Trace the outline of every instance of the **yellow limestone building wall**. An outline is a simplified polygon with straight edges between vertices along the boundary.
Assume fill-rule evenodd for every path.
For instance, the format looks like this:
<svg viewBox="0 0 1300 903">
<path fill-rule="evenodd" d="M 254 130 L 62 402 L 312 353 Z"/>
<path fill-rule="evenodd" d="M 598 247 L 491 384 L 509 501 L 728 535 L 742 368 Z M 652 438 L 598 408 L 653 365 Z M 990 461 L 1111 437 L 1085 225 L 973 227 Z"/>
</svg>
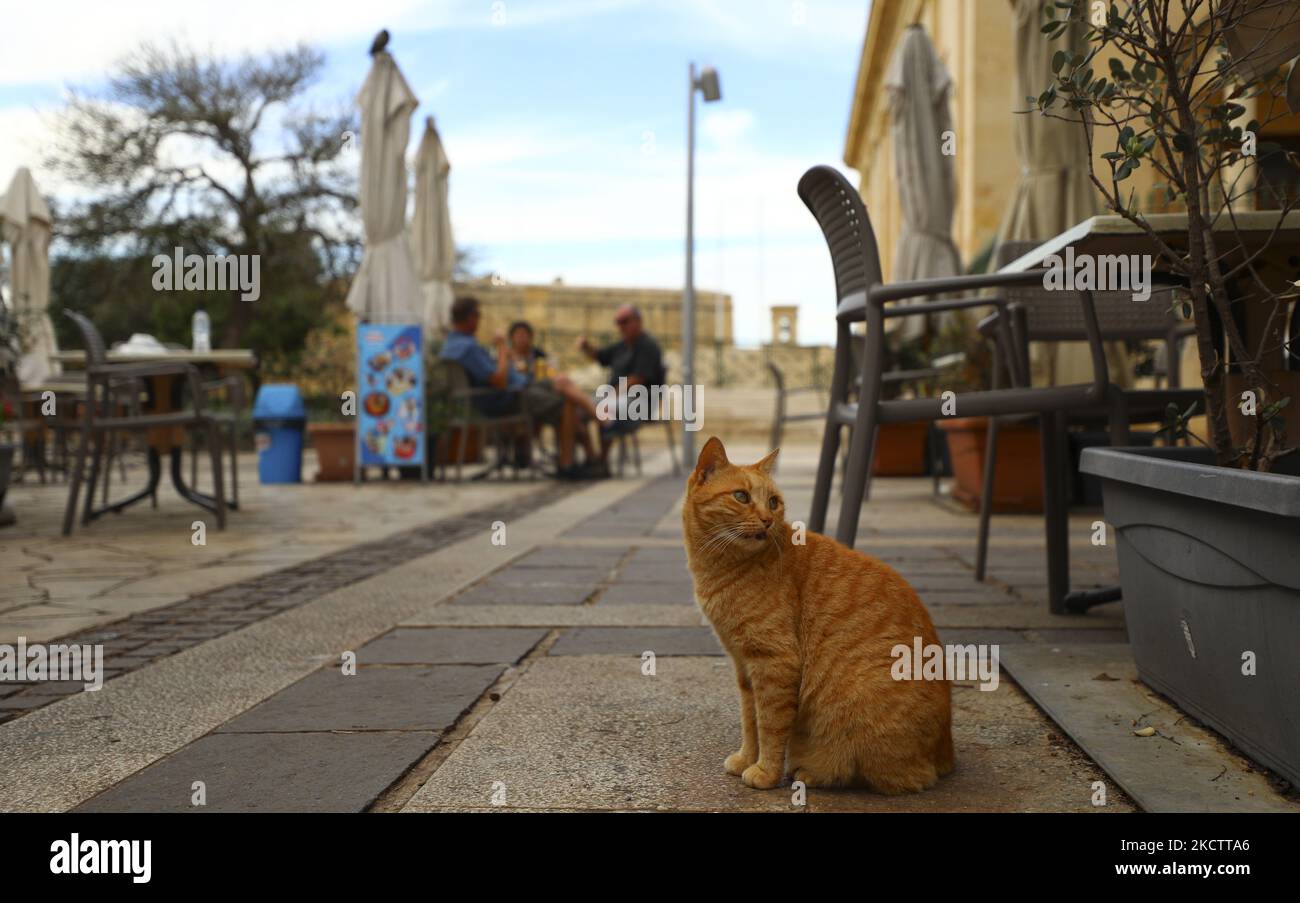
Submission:
<svg viewBox="0 0 1300 903">
<path fill-rule="evenodd" d="M 1014 137 L 1015 117 L 1031 106 L 1017 90 L 1012 0 L 874 0 L 862 51 L 844 153 L 844 162 L 860 174 L 860 189 L 875 229 L 886 280 L 890 277 L 901 221 L 888 102 L 883 86 L 890 61 L 906 28 L 915 21 L 922 24 L 953 79 L 951 102 L 956 145 L 957 200 L 952 235 L 966 265 L 992 242 L 1013 198 L 1020 172 Z M 1166 209 L 1155 199 L 1151 167 L 1142 168 L 1131 183 L 1148 202 L 1150 211 Z M 1106 171 L 1099 155 L 1112 149 L 1113 135 L 1104 128 L 1098 130 L 1099 144 L 1094 149 L 1094 167 L 1098 173 Z M 1109 66 L 1105 53 L 1095 66 L 1101 72 Z M 1046 88 L 1051 74 L 1044 73 L 1042 88 Z"/>
</svg>

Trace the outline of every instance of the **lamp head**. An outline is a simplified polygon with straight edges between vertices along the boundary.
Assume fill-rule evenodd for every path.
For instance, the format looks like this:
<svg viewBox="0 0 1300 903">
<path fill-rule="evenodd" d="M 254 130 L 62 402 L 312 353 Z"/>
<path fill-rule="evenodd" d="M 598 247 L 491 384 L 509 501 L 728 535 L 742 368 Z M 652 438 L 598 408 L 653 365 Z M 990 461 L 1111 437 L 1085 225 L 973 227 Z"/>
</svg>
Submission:
<svg viewBox="0 0 1300 903">
<path fill-rule="evenodd" d="M 697 78 L 696 84 L 702 94 L 705 101 L 710 102 L 718 101 L 721 96 L 719 79 L 717 71 L 712 67 L 704 67 Z"/>
</svg>

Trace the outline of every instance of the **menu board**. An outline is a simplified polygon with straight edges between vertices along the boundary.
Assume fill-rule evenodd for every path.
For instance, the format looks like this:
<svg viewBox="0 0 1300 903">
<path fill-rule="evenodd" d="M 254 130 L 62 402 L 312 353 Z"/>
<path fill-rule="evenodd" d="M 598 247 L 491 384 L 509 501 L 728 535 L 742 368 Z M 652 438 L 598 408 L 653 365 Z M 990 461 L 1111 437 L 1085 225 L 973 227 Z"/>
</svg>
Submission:
<svg viewBox="0 0 1300 903">
<path fill-rule="evenodd" d="M 422 333 L 418 325 L 360 323 L 358 327 L 358 459 L 361 466 L 422 466 L 426 451 Z"/>
</svg>

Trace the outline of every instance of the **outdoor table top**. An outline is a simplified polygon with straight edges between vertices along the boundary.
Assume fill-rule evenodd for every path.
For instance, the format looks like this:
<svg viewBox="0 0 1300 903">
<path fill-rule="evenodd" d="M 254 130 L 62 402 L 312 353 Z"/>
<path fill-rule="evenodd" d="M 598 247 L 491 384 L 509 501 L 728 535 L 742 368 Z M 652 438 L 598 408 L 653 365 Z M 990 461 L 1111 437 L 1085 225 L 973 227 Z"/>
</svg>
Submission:
<svg viewBox="0 0 1300 903">
<path fill-rule="evenodd" d="M 157 361 L 180 362 L 199 364 L 209 364 L 238 369 L 253 369 L 257 363 L 256 353 L 249 349 L 216 349 L 205 352 L 198 352 L 184 349 L 170 350 L 144 353 L 136 352 L 107 351 L 107 358 L 110 363 L 124 363 Z M 51 359 L 66 364 L 85 365 L 85 352 L 81 350 L 68 350 L 51 355 Z"/>
<path fill-rule="evenodd" d="M 1153 252 L 1145 233 L 1139 226 L 1116 214 L 1106 214 L 1089 218 L 1041 244 L 1032 251 L 1002 267 L 999 271 L 1007 274 L 1040 267 L 1049 256 L 1061 253 L 1065 248 L 1073 246 L 1077 252 L 1093 254 Z M 1280 211 L 1238 211 L 1233 218 L 1224 213 L 1214 224 L 1214 232 L 1226 235 L 1239 230 L 1246 247 L 1252 248 L 1265 240 L 1278 224 Z M 1146 214 L 1146 220 L 1162 238 L 1177 240 L 1180 235 L 1185 236 L 1188 229 L 1187 213 Z M 1300 210 L 1292 210 L 1287 215 L 1275 239 L 1275 248 L 1300 249 Z"/>
</svg>

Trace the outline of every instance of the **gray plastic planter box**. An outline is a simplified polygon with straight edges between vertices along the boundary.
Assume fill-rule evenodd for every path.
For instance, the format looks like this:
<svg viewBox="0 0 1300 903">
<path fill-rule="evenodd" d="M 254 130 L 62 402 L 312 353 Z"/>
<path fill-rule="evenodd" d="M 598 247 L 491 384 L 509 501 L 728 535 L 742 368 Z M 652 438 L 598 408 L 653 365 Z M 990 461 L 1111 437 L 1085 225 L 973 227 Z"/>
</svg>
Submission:
<svg viewBox="0 0 1300 903">
<path fill-rule="evenodd" d="M 1115 530 L 1127 628 L 1140 679 L 1219 732 L 1252 757 L 1300 786 L 1300 480 L 1294 455 L 1278 462 L 1275 473 L 1264 474 L 1214 466 L 1211 452 L 1198 448 L 1087 449 L 1082 453 L 1081 470 L 1102 479 L 1105 517 Z M 1245 654 L 1253 652 L 1255 675 L 1243 675 Z"/>
</svg>

